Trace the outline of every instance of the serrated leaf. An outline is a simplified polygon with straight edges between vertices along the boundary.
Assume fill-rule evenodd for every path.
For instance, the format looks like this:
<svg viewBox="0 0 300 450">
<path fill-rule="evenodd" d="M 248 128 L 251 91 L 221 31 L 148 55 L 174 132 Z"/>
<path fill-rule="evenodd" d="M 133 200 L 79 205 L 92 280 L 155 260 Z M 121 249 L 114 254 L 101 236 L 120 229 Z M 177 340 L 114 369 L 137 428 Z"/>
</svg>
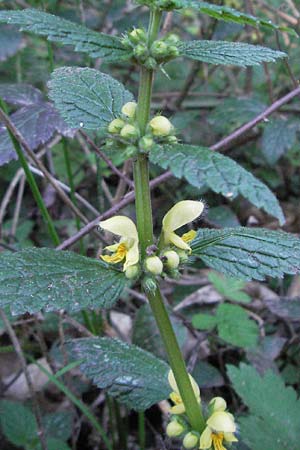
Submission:
<svg viewBox="0 0 300 450">
<path fill-rule="evenodd" d="M 54 413 L 48 414 L 43 417 L 43 425 L 46 436 L 56 439 L 68 440 L 72 435 L 72 429 L 74 417 L 73 413 L 69 411 L 57 411 Z"/>
<path fill-rule="evenodd" d="M 241 307 L 237 305 L 225 304 L 221 304 L 217 309 L 215 316 L 204 314 L 195 314 L 192 321 L 194 327 L 201 330 L 213 329 L 217 325 L 218 334 L 221 339 L 228 343 L 242 348 L 253 347 L 257 344 L 258 336 L 258 326 L 254 321 L 249 319 L 247 312 Z"/>
<path fill-rule="evenodd" d="M 290 387 L 285 387 L 284 383 L 281 377 L 269 370 L 262 378 L 255 369 L 242 363 L 239 368 L 232 366 L 227 366 L 228 373 L 235 390 L 249 409 L 250 415 L 246 417 L 240 417 L 239 420 L 242 440 L 253 450 L 265 450 L 267 449 L 278 450 L 286 449 L 291 450 L 299 450 L 300 432 L 299 422 L 300 412 L 300 402 L 295 391 Z"/>
<path fill-rule="evenodd" d="M 276 198 L 267 186 L 230 158 L 204 147 L 177 144 L 171 145 L 155 146 L 151 151 L 150 156 L 150 160 L 154 163 L 159 165 L 165 169 L 169 168 L 176 177 L 181 178 L 183 177 L 192 185 L 199 188 L 205 183 L 216 193 L 220 193 L 228 198 L 233 199 L 240 194 L 247 199 L 254 205 L 259 208 L 263 208 L 266 212 L 277 218 L 282 225 L 285 221 L 281 208 Z"/>
<path fill-rule="evenodd" d="M 166 352 L 154 317 L 148 304 L 146 304 L 139 308 L 134 321 L 132 335 L 132 343 L 138 345 L 143 349 L 152 353 L 159 358 L 166 360 L 167 358 Z M 186 329 L 180 320 L 172 315 L 170 317 L 173 327 L 175 333 L 180 346 L 182 347 L 186 338 Z"/>
<path fill-rule="evenodd" d="M 280 119 L 276 119 L 267 124 L 264 130 L 262 138 L 262 152 L 266 160 L 270 165 L 274 165 L 282 155 L 283 155 L 292 147 L 296 140 L 297 133 L 297 129 L 299 129 L 299 124 L 294 122 Z"/>
<path fill-rule="evenodd" d="M 30 409 L 18 402 L 6 400 L 1 400 L 0 405 L 0 420 L 2 432 L 11 443 L 19 447 L 19 446 L 24 447 L 35 439 L 37 439 L 37 426 L 35 417 Z"/>
<path fill-rule="evenodd" d="M 193 41 L 181 42 L 178 46 L 181 56 L 187 57 L 199 61 L 219 65 L 232 65 L 244 67 L 258 65 L 264 62 L 274 62 L 278 58 L 282 58 L 287 56 L 285 53 L 260 46 L 241 43 L 221 41 L 214 41 L 200 40 L 198 41 Z"/>
<path fill-rule="evenodd" d="M 22 46 L 22 35 L 16 31 L 13 27 L 2 25 L 0 28 L 0 61 L 4 61 L 18 52 L 18 51 Z M 1 10 L 0 13 L 1 15 Z"/>
<path fill-rule="evenodd" d="M 12 84 L 6 83 L 4 84 L 0 84 L 0 97 L 6 102 L 12 105 L 19 106 L 27 106 L 43 102 L 43 95 L 41 91 L 30 85 L 26 84 Z"/>
<path fill-rule="evenodd" d="M 281 277 L 285 274 L 294 274 L 300 272 L 300 239 L 288 233 L 263 229 L 255 229 L 243 227 L 237 227 L 221 230 L 199 229 L 196 237 L 192 242 L 193 255 L 197 255 L 210 267 L 224 274 L 246 280 L 254 279 L 263 280 L 268 276 L 273 277 Z"/>
<path fill-rule="evenodd" d="M 12 122 L 24 137 L 27 143 L 32 150 L 36 149 L 41 145 L 45 144 L 53 137 L 56 132 L 65 136 L 70 137 L 74 136 L 75 130 L 70 129 L 62 118 L 50 103 L 44 102 L 40 102 L 40 103 L 28 105 L 21 108 L 10 116 Z M 0 166 L 9 162 L 17 157 L 13 144 L 9 135 L 5 127 L 0 125 Z"/>
<path fill-rule="evenodd" d="M 129 407 L 138 410 L 143 410 L 160 401 L 167 398 L 170 392 L 170 388 L 167 379 L 167 375 L 169 368 L 167 364 L 150 353 L 134 345 L 131 345 L 116 339 L 104 338 L 83 338 L 67 342 L 67 349 L 72 358 L 82 361 L 80 368 L 85 375 L 90 379 L 99 387 L 107 390 L 110 395 L 117 398 L 121 402 L 125 403 Z"/>
<path fill-rule="evenodd" d="M 244 25 L 249 25 L 255 27 L 259 27 L 259 26 L 273 30 L 285 31 L 295 36 L 298 36 L 295 30 L 291 28 L 284 26 L 277 25 L 273 23 L 268 19 L 263 19 L 237 10 L 226 6 L 217 5 L 205 2 L 192 0 L 178 0 L 178 8 L 192 8 L 196 10 L 201 13 L 206 14 L 213 18 L 227 22 L 232 22 Z"/>
<path fill-rule="evenodd" d="M 10 306 L 11 312 L 15 315 L 20 315 L 26 313 L 35 313 L 41 310 L 52 311 L 63 309 L 70 311 L 77 311 L 87 308 L 109 308 L 117 301 L 125 285 L 126 279 L 123 273 L 117 271 L 98 260 L 84 257 L 71 252 L 61 252 L 51 249 L 43 249 L 33 248 L 14 253 L 0 253 L 0 289 L 2 294 L 0 300 L 0 307 Z"/>
<path fill-rule="evenodd" d="M 102 58 L 108 61 L 113 61 L 127 59 L 131 56 L 130 52 L 122 45 L 121 40 L 117 37 L 96 32 L 81 25 L 62 18 L 57 16 L 33 9 L 25 9 L 21 11 L 0 11 L 0 22 L 18 25 L 21 30 L 43 36 L 47 36 L 48 40 L 51 41 L 74 46 L 76 51 L 87 53 L 94 58 Z"/>
<path fill-rule="evenodd" d="M 251 297 L 245 292 L 241 290 L 245 288 L 245 282 L 241 280 L 235 278 L 229 277 L 225 277 L 222 275 L 215 272 L 209 272 L 208 277 L 209 281 L 213 284 L 216 290 L 225 298 L 229 300 L 247 303 L 251 302 Z"/>
<path fill-rule="evenodd" d="M 100 72 L 95 69 L 64 67 L 53 71 L 51 80 L 48 84 L 50 91 L 49 96 L 54 102 L 56 107 L 71 127 L 91 129 L 105 128 L 113 119 L 120 115 L 122 106 L 133 98 L 132 94 L 125 89 L 123 85 L 109 75 Z"/>
</svg>

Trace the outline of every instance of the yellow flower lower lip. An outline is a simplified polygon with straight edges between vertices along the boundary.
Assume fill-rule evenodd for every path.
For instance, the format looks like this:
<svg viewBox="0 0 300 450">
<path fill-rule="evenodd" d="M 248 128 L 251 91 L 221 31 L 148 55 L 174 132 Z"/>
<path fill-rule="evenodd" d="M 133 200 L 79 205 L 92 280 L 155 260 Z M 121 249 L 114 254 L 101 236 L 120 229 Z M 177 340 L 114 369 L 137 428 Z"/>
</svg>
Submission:
<svg viewBox="0 0 300 450">
<path fill-rule="evenodd" d="M 127 253 L 127 249 L 125 244 L 123 243 L 122 243 L 118 245 L 116 252 L 111 255 L 100 255 L 101 257 L 105 262 L 115 264 L 120 262 L 123 261 Z"/>
</svg>

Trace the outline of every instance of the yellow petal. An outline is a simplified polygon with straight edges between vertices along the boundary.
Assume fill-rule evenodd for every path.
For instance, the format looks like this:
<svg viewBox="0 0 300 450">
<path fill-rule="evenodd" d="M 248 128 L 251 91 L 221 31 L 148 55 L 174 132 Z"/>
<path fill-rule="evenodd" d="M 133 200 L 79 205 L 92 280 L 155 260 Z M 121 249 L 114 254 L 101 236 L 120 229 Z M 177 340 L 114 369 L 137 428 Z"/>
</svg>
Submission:
<svg viewBox="0 0 300 450">
<path fill-rule="evenodd" d="M 198 233 L 194 230 L 190 230 L 189 232 L 183 234 L 181 237 L 184 242 L 189 242 L 193 241 L 197 234 Z"/>
<path fill-rule="evenodd" d="M 202 212 L 204 208 L 204 203 L 200 201 L 185 200 L 179 202 L 172 207 L 163 218 L 163 229 L 168 232 L 176 230 L 182 226 L 191 222 L 197 218 Z"/>
<path fill-rule="evenodd" d="M 217 432 L 230 432 L 232 433 L 236 431 L 236 426 L 233 419 L 232 415 L 226 412 L 222 411 L 217 411 L 212 414 L 207 421 L 207 424 L 209 427 Z"/>
<path fill-rule="evenodd" d="M 167 244 L 171 243 L 176 246 L 176 247 L 181 249 L 190 251 L 191 249 L 189 245 L 180 237 L 173 232 L 168 232 L 170 233 L 164 233 L 164 243 Z"/>
<path fill-rule="evenodd" d="M 202 433 L 200 439 L 200 444 L 199 448 L 202 450 L 210 449 L 212 444 L 212 433 L 210 428 L 208 427 L 206 427 Z"/>
<path fill-rule="evenodd" d="M 127 252 L 126 256 L 126 260 L 123 269 L 123 271 L 126 271 L 126 269 L 137 264 L 139 260 L 139 252 L 138 241 L 135 240 L 133 244 L 129 249 Z"/>
<path fill-rule="evenodd" d="M 174 405 L 170 408 L 171 415 L 172 414 L 183 414 L 185 411 L 185 407 L 183 403 L 178 404 Z"/>
<path fill-rule="evenodd" d="M 225 441 L 230 442 L 238 442 L 238 440 L 234 435 L 234 434 L 229 432 L 225 432 L 224 435 L 224 437 Z"/>
<path fill-rule="evenodd" d="M 100 255 L 103 260 L 108 263 L 115 264 L 121 262 L 125 257 L 127 253 L 127 249 L 125 244 L 123 243 L 122 243 L 118 245 L 117 246 L 116 252 L 111 255 Z M 110 247 L 114 247 L 115 249 L 115 245 L 113 246 L 108 246 Z"/>
<path fill-rule="evenodd" d="M 177 384 L 172 370 L 170 370 L 168 374 L 168 381 L 172 389 L 175 393 L 179 394 L 179 392 Z M 194 392 L 197 399 L 200 398 L 200 390 L 198 385 L 192 376 L 189 374 L 190 381 Z"/>
<path fill-rule="evenodd" d="M 209 403 L 210 407 L 211 405 L 212 407 L 213 412 L 220 411 L 225 411 L 227 407 L 227 404 L 225 400 L 221 397 L 214 397 Z"/>
<path fill-rule="evenodd" d="M 138 235 L 136 227 L 132 220 L 125 216 L 115 216 L 108 219 L 99 223 L 100 227 L 105 230 L 109 231 L 112 233 L 125 238 L 130 238 L 138 241 Z"/>
</svg>

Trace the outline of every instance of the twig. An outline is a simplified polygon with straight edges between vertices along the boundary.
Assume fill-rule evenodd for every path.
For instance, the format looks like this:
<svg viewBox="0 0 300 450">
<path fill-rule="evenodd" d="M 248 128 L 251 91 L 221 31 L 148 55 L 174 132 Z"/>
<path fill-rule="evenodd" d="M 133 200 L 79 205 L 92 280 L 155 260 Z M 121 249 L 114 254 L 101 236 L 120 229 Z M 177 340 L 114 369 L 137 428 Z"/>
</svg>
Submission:
<svg viewBox="0 0 300 450">
<path fill-rule="evenodd" d="M 23 169 L 19 169 L 14 176 L 2 200 L 0 207 L 0 236 L 2 233 L 2 223 L 5 215 L 6 209 L 8 205 L 13 194 L 15 188 L 19 182 L 23 174 Z"/>
<path fill-rule="evenodd" d="M 276 101 L 268 108 L 266 110 L 244 125 L 236 130 L 228 136 L 218 142 L 209 148 L 214 151 L 222 149 L 222 150 L 226 148 L 231 142 L 235 140 L 240 136 L 256 126 L 259 123 L 263 121 L 270 115 L 277 110 L 283 105 L 291 100 L 298 95 L 300 95 L 300 87 L 298 87 L 283 97 Z"/>
<path fill-rule="evenodd" d="M 21 206 L 24 192 L 26 178 L 24 173 L 20 180 L 15 209 L 14 212 L 12 224 L 10 232 L 10 236 L 15 237 L 16 232 L 18 224 L 20 213 Z"/>
<path fill-rule="evenodd" d="M 30 394 L 32 399 L 33 407 L 34 414 L 36 419 L 38 432 L 37 433 L 43 450 L 48 450 L 46 441 L 45 434 L 42 423 L 42 418 L 40 408 L 36 397 L 32 380 L 30 374 L 28 370 L 26 361 L 22 351 L 21 346 L 17 337 L 4 311 L 0 308 L 0 315 L 18 357 L 24 373 Z"/>
<path fill-rule="evenodd" d="M 81 134 L 86 141 L 92 148 L 99 157 L 105 161 L 105 163 L 109 166 L 112 171 L 113 172 L 126 182 L 130 187 L 133 187 L 134 185 L 133 181 L 131 180 L 116 167 L 110 160 L 97 146 L 93 141 L 85 132 L 81 131 L 79 133 Z"/>
</svg>

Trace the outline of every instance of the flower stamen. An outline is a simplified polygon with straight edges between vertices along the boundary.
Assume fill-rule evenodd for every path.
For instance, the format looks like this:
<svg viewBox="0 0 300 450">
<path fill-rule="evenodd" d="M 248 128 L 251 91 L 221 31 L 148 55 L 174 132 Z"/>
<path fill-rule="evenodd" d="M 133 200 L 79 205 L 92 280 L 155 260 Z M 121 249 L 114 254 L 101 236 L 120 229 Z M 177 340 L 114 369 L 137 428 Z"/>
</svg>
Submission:
<svg viewBox="0 0 300 450">
<path fill-rule="evenodd" d="M 211 436 L 214 447 L 215 450 L 226 450 L 222 443 L 224 438 L 224 434 L 222 433 L 212 433 L 212 435 Z"/>
</svg>

